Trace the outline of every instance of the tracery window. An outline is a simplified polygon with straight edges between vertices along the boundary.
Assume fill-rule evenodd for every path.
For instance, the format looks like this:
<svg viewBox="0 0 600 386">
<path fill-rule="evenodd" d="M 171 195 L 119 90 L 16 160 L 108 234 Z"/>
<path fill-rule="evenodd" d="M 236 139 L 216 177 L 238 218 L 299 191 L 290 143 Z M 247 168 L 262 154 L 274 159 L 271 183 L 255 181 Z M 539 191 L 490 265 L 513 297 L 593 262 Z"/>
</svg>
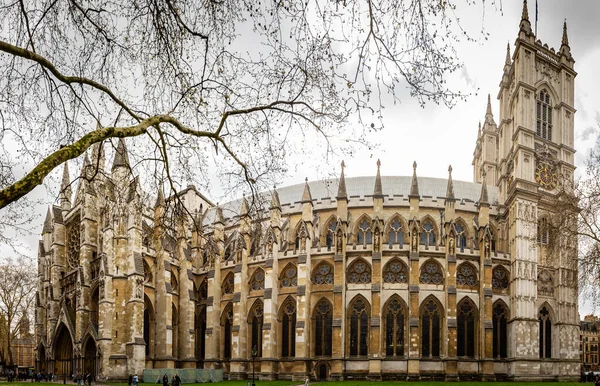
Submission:
<svg viewBox="0 0 600 386">
<path fill-rule="evenodd" d="M 458 305 L 457 326 L 457 355 L 460 357 L 475 357 L 475 335 L 477 318 L 476 317 L 476 310 L 472 302 L 468 300 L 464 300 Z"/>
<path fill-rule="evenodd" d="M 545 89 L 540 91 L 539 95 L 536 102 L 536 109 L 537 125 L 536 132 L 537 136 L 538 136 L 551 141 L 552 139 L 552 130 L 553 126 L 551 100 L 548 91 Z"/>
<path fill-rule="evenodd" d="M 265 276 L 264 272 L 261 268 L 257 268 L 253 274 L 250 280 L 250 290 L 253 291 L 260 290 L 264 290 L 265 284 Z"/>
<path fill-rule="evenodd" d="M 538 316 L 539 326 L 539 358 L 552 358 L 552 324 L 550 316 L 548 309 L 545 306 L 540 309 Z"/>
<path fill-rule="evenodd" d="M 151 284 L 153 281 L 153 276 L 150 268 L 146 261 L 143 262 L 144 270 L 144 283 L 146 283 Z"/>
<path fill-rule="evenodd" d="M 289 299 L 283 304 L 282 309 L 283 314 L 281 320 L 282 342 L 282 348 L 281 357 L 295 357 L 295 342 L 296 308 L 296 304 L 293 299 Z"/>
<path fill-rule="evenodd" d="M 324 261 L 317 265 L 317 266 L 313 272 L 312 280 L 315 284 L 319 285 L 324 284 L 333 284 L 334 280 L 333 269 L 332 265 Z"/>
<path fill-rule="evenodd" d="M 372 244 L 372 232 L 370 228 L 369 222 L 365 219 L 360 224 L 358 228 L 357 235 L 357 244 L 360 245 L 366 246 L 368 244 Z"/>
<path fill-rule="evenodd" d="M 422 357 L 440 357 L 440 342 L 441 320 L 440 318 L 441 312 L 439 305 L 434 299 L 431 298 L 425 302 L 422 308 L 421 315 L 421 343 Z"/>
<path fill-rule="evenodd" d="M 437 284 L 435 285 L 443 284 L 444 280 L 443 277 L 443 273 L 441 267 L 436 261 L 430 260 L 422 265 L 420 275 L 420 282 L 424 284 Z"/>
<path fill-rule="evenodd" d="M 500 266 L 496 266 L 492 271 L 492 290 L 502 291 L 508 289 L 509 283 L 509 273 L 504 267 Z"/>
<path fill-rule="evenodd" d="M 352 284 L 369 283 L 371 282 L 371 268 L 369 264 L 362 259 L 358 259 L 352 263 L 348 269 L 347 276 L 347 282 Z"/>
<path fill-rule="evenodd" d="M 67 227 L 67 238 L 68 236 L 67 245 L 67 258 L 70 269 L 74 269 L 78 267 L 80 263 L 80 232 L 79 215 L 74 217 L 74 218 Z"/>
<path fill-rule="evenodd" d="M 463 263 L 458 267 L 457 274 L 457 285 L 466 288 L 473 289 L 477 287 L 479 283 L 477 276 L 477 272 L 475 267 L 469 263 Z"/>
<path fill-rule="evenodd" d="M 537 242 L 540 244 L 544 245 L 548 244 L 549 238 L 549 225 L 547 220 L 545 217 L 538 220 L 537 231 Z"/>
<path fill-rule="evenodd" d="M 384 283 L 408 283 L 408 274 L 406 266 L 401 260 L 397 259 L 392 259 L 384 268 L 383 273 Z"/>
<path fill-rule="evenodd" d="M 434 227 L 430 220 L 426 220 L 423 225 L 422 227 L 422 231 L 420 234 L 420 243 L 421 245 L 430 246 L 434 246 L 435 244 L 435 238 Z"/>
<path fill-rule="evenodd" d="M 172 291 L 176 292 L 177 290 L 178 292 L 178 282 L 176 276 L 176 274 L 173 270 L 170 275 L 170 283 Z"/>
<path fill-rule="evenodd" d="M 351 303 L 349 311 L 350 316 L 349 319 L 349 329 L 350 333 L 349 340 L 350 338 L 349 347 L 351 356 L 364 356 L 368 355 L 368 345 L 369 323 L 369 314 L 368 305 L 364 299 L 360 297 Z"/>
<path fill-rule="evenodd" d="M 232 346 L 232 336 L 233 314 L 233 308 L 230 302 L 225 309 L 222 317 L 223 333 L 223 358 L 227 360 L 231 358 Z"/>
<path fill-rule="evenodd" d="M 459 248 L 460 252 L 464 252 L 464 250 L 466 247 L 467 243 L 467 239 L 465 230 L 463 226 L 459 223 L 455 225 L 456 237 L 456 246 Z"/>
<path fill-rule="evenodd" d="M 249 316 L 251 327 L 251 351 L 256 347 L 258 357 L 262 357 L 262 336 L 263 314 L 264 314 L 262 302 L 259 299 L 253 306 Z"/>
<path fill-rule="evenodd" d="M 330 303 L 326 299 L 322 299 L 317 305 L 315 309 L 315 356 L 332 356 L 332 308 Z"/>
<path fill-rule="evenodd" d="M 222 287 L 222 293 L 225 294 L 233 294 L 234 292 L 234 275 L 231 271 L 229 274 L 227 274 L 223 282 Z"/>
<path fill-rule="evenodd" d="M 293 287 L 297 286 L 297 269 L 295 265 L 293 264 L 288 264 L 284 269 L 280 282 L 281 287 Z"/>
<path fill-rule="evenodd" d="M 508 338 L 507 333 L 508 309 L 501 301 L 497 301 L 493 308 L 493 358 L 507 358 L 507 342 Z"/>
<path fill-rule="evenodd" d="M 388 302 L 387 309 L 385 312 L 385 328 L 386 356 L 404 356 L 405 329 L 405 322 L 407 314 L 404 306 L 400 299 L 396 297 Z"/>
<path fill-rule="evenodd" d="M 538 275 L 538 281 L 537 285 L 538 289 L 538 294 L 546 296 L 554 296 L 554 288 L 552 276 L 547 270 L 542 270 Z"/>
<path fill-rule="evenodd" d="M 398 219 L 394 219 L 390 225 L 390 229 L 388 235 L 388 244 L 390 248 L 394 245 L 398 245 L 402 246 L 404 242 L 404 233 L 403 229 L 402 224 Z"/>
<path fill-rule="evenodd" d="M 196 300 L 200 303 L 206 303 L 208 296 L 208 282 L 205 278 L 201 283 L 197 291 Z"/>
<path fill-rule="evenodd" d="M 335 236 L 335 232 L 337 227 L 337 222 L 335 221 L 331 221 L 328 227 L 326 237 L 326 242 L 327 250 L 330 251 L 334 243 Z"/>
</svg>

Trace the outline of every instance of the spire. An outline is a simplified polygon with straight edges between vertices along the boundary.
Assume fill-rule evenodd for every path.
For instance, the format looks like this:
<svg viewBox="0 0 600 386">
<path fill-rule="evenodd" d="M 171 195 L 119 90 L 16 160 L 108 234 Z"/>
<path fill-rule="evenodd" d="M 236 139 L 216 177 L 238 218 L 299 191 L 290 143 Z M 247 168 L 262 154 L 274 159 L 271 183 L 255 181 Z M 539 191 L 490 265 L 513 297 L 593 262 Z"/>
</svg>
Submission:
<svg viewBox="0 0 600 386">
<path fill-rule="evenodd" d="M 373 196 L 376 197 L 381 197 L 383 196 L 382 189 L 382 183 L 381 179 L 380 170 L 381 163 L 379 159 L 377 161 L 377 173 L 375 181 L 374 191 Z"/>
<path fill-rule="evenodd" d="M 343 198 L 347 198 L 347 194 L 346 187 L 344 171 L 345 165 L 344 161 L 342 161 L 341 164 L 341 172 L 338 189 L 337 197 L 338 199 Z"/>
<path fill-rule="evenodd" d="M 567 31 L 567 27 L 566 18 L 564 21 L 563 27 L 562 44 L 560 45 L 565 46 L 569 46 Z"/>
<path fill-rule="evenodd" d="M 155 208 L 162 207 L 163 209 L 166 205 L 165 197 L 164 197 L 162 184 L 160 185 L 158 189 L 157 199 L 155 203 Z"/>
<path fill-rule="evenodd" d="M 527 0 L 524 0 L 523 2 L 522 17 L 521 21 L 525 21 L 529 22 L 529 17 L 528 13 Z"/>
<path fill-rule="evenodd" d="M 408 197 L 420 197 L 418 183 L 416 172 L 417 164 L 415 160 L 413 163 L 413 174 L 410 193 Z"/>
<path fill-rule="evenodd" d="M 273 190 L 271 204 L 270 209 L 280 209 L 281 211 L 281 206 L 279 196 L 275 186 L 273 186 Z"/>
<path fill-rule="evenodd" d="M 452 171 L 452 167 L 453 166 L 449 165 L 448 170 L 449 175 L 448 180 L 447 191 L 446 196 L 446 200 L 455 200 L 454 190 L 453 187 Z"/>
<path fill-rule="evenodd" d="M 507 42 L 507 49 L 506 56 L 505 65 L 510 66 L 511 64 L 511 59 L 510 46 L 510 42 Z"/>
<path fill-rule="evenodd" d="M 303 193 L 301 202 L 304 203 L 312 202 L 312 199 L 310 189 L 308 182 L 308 178 L 305 178 L 305 187 Z"/>
<path fill-rule="evenodd" d="M 240 210 L 240 217 L 244 217 L 244 216 L 248 215 L 248 211 L 249 205 L 244 193 L 243 197 Z"/>
<path fill-rule="evenodd" d="M 92 148 L 92 164 L 95 168 L 97 167 L 99 172 L 100 172 L 104 171 L 105 163 L 105 156 L 104 147 L 102 142 L 98 143 L 95 143 Z"/>
<path fill-rule="evenodd" d="M 491 104 L 491 98 L 489 93 L 488 92 L 488 97 L 486 111 L 485 119 L 484 128 L 485 129 L 487 125 L 495 125 L 495 122 L 493 116 Z"/>
<path fill-rule="evenodd" d="M 527 4 L 527 0 L 524 0 L 523 3 L 522 18 L 520 24 L 520 30 L 526 32 L 527 34 L 531 34 L 531 24 L 529 20 L 528 9 Z"/>
<path fill-rule="evenodd" d="M 44 223 L 42 233 L 43 234 L 52 232 L 52 217 L 50 209 L 50 207 L 49 206 L 47 213 Z"/>
<path fill-rule="evenodd" d="M 116 169 L 115 168 L 123 166 L 129 168 L 129 161 L 128 154 L 125 142 L 123 138 L 119 138 L 119 142 L 116 151 L 115 156 L 113 161 L 112 170 Z"/>
<path fill-rule="evenodd" d="M 70 182 L 71 182 L 69 172 L 68 165 L 68 161 L 65 161 L 63 171 L 62 181 L 61 184 L 60 193 L 61 199 L 63 199 L 69 202 L 71 202 L 72 196 L 72 190 Z"/>
<path fill-rule="evenodd" d="M 482 205 L 489 205 L 488 198 L 488 193 L 486 179 L 486 172 L 484 168 L 482 175 L 482 186 L 480 198 L 479 203 L 480 207 Z"/>
<path fill-rule="evenodd" d="M 214 225 L 215 224 L 224 224 L 224 220 L 223 211 L 221 207 L 217 204 L 215 211 Z"/>
</svg>

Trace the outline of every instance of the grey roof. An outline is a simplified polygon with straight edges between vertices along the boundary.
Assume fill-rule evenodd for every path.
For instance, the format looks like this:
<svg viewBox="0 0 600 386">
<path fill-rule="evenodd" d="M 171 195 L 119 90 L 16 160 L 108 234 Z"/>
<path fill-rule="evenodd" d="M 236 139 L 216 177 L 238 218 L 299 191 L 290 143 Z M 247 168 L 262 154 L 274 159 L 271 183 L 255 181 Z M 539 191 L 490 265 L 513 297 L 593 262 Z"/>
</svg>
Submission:
<svg viewBox="0 0 600 386">
<path fill-rule="evenodd" d="M 373 196 L 373 187 L 375 183 L 375 175 L 366 177 L 354 177 L 345 179 L 347 192 L 349 200 L 349 206 L 353 207 L 353 200 Z M 412 176 L 382 176 L 383 197 L 408 197 L 411 188 Z M 440 199 L 444 199 L 447 191 L 448 179 L 442 178 L 418 177 L 419 193 L 422 198 L 428 197 Z M 308 181 L 313 201 L 328 200 L 335 201 L 338 190 L 339 179 L 325 179 L 327 180 Z M 453 180 L 454 195 L 457 201 L 464 200 L 474 202 L 479 202 L 481 191 L 481 184 L 463 181 Z M 305 183 L 278 188 L 277 189 L 282 208 L 289 204 L 301 204 Z M 224 218 L 231 218 L 238 215 L 241 205 L 241 198 L 221 205 Z M 271 198 L 270 192 L 262 192 L 250 203 L 250 207 L 268 209 Z M 498 187 L 488 186 L 488 196 L 490 204 L 498 204 Z M 214 217 L 214 208 L 210 208 L 204 218 L 204 224 L 212 224 Z"/>
</svg>

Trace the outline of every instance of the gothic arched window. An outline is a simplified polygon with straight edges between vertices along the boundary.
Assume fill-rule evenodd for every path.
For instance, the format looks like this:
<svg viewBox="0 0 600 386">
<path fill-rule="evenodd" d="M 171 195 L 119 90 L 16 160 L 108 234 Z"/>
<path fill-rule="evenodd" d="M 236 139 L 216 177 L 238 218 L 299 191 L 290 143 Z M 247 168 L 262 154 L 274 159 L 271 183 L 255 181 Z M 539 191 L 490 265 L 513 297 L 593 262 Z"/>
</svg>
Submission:
<svg viewBox="0 0 600 386">
<path fill-rule="evenodd" d="M 550 316 L 548 309 L 545 306 L 540 309 L 538 316 L 539 326 L 539 358 L 552 358 L 552 324 Z"/>
<path fill-rule="evenodd" d="M 492 273 L 492 289 L 496 291 L 503 291 L 508 289 L 509 283 L 509 274 L 507 270 L 503 267 L 499 265 L 493 268 Z"/>
<path fill-rule="evenodd" d="M 222 316 L 221 323 L 223 327 L 223 358 L 227 360 L 231 358 L 232 348 L 232 336 L 233 314 L 233 308 L 231 303 L 226 306 Z"/>
<path fill-rule="evenodd" d="M 421 314 L 421 343 L 422 357 L 439 357 L 441 349 L 440 350 L 441 341 L 440 343 L 441 321 L 441 310 L 438 303 L 432 298 L 428 299 L 422 307 Z"/>
<path fill-rule="evenodd" d="M 537 136 L 538 136 L 551 141 L 552 139 L 552 129 L 553 125 L 552 116 L 552 109 L 550 96 L 547 90 L 545 89 L 540 91 L 536 103 L 536 109 L 537 125 L 536 132 Z"/>
<path fill-rule="evenodd" d="M 222 293 L 225 294 L 233 294 L 234 292 L 234 275 L 231 271 L 229 274 L 227 274 L 223 282 L 222 287 Z"/>
<path fill-rule="evenodd" d="M 296 307 L 296 303 L 291 297 L 282 306 L 281 328 L 282 336 L 282 348 L 281 357 L 295 357 L 295 343 Z"/>
<path fill-rule="evenodd" d="M 368 355 L 369 316 L 369 306 L 363 298 L 359 297 L 351 303 L 348 311 L 349 315 L 349 326 L 348 326 L 350 334 L 349 339 L 349 355 L 354 356 L 364 356 Z"/>
<path fill-rule="evenodd" d="M 333 269 L 332 265 L 327 262 L 323 261 L 317 265 L 313 272 L 312 280 L 315 284 L 319 285 L 326 284 L 333 284 L 334 280 Z"/>
<path fill-rule="evenodd" d="M 322 299 L 317 305 L 314 312 L 315 326 L 315 356 L 332 356 L 332 308 L 330 303 L 326 299 Z"/>
<path fill-rule="evenodd" d="M 548 244 L 549 238 L 549 225 L 547 220 L 545 217 L 538 220 L 537 231 L 537 242 L 540 244 L 544 245 Z"/>
<path fill-rule="evenodd" d="M 357 244 L 360 245 L 366 246 L 368 244 L 372 244 L 372 232 L 368 221 L 366 219 L 362 221 L 358 227 L 357 232 Z"/>
<path fill-rule="evenodd" d="M 430 260 L 423 264 L 421 268 L 420 277 L 420 282 L 424 284 L 434 284 L 436 285 L 443 284 L 444 280 L 443 273 L 440 264 L 432 260 Z"/>
<path fill-rule="evenodd" d="M 251 350 L 254 350 L 256 348 L 258 357 L 262 357 L 262 338 L 263 312 L 263 303 L 259 300 L 254 304 L 250 313 L 249 314 L 249 319 L 251 330 Z"/>
<path fill-rule="evenodd" d="M 457 270 L 457 276 L 456 281 L 457 285 L 464 288 L 473 289 L 477 288 L 479 283 L 477 275 L 477 271 L 475 267 L 471 264 L 465 262 L 460 265 Z"/>
<path fill-rule="evenodd" d="M 434 227 L 430 220 L 426 220 L 423 224 L 422 229 L 423 230 L 420 234 L 420 243 L 421 245 L 430 246 L 434 246 L 435 244 L 435 236 Z"/>
<path fill-rule="evenodd" d="M 297 286 L 297 269 L 295 265 L 290 263 L 284 269 L 282 275 L 280 279 L 280 283 L 281 287 L 293 287 Z"/>
<path fill-rule="evenodd" d="M 459 223 L 455 225 L 456 235 L 456 244 L 457 248 L 459 248 L 460 252 L 464 252 L 465 247 L 466 249 L 467 242 L 467 238 L 465 230 L 463 226 Z"/>
<path fill-rule="evenodd" d="M 501 301 L 497 301 L 493 307 L 493 358 L 507 358 L 507 342 L 508 338 L 507 333 L 508 309 Z"/>
<path fill-rule="evenodd" d="M 405 334 L 405 323 L 407 315 L 406 310 L 402 301 L 398 297 L 394 297 L 389 301 L 385 310 L 384 309 L 385 321 L 385 334 L 386 356 L 404 356 Z"/>
<path fill-rule="evenodd" d="M 371 282 L 371 268 L 369 264 L 362 259 L 358 259 L 352 263 L 348 269 L 347 276 L 347 282 L 352 284 L 369 283 Z"/>
<path fill-rule="evenodd" d="M 394 245 L 398 245 L 402 246 L 404 242 L 404 233 L 402 223 L 396 218 L 391 222 L 388 237 L 388 244 L 390 248 Z"/>
<path fill-rule="evenodd" d="M 260 290 L 264 290 L 265 284 L 265 276 L 264 272 L 261 268 L 257 268 L 253 274 L 250 280 L 250 290 L 253 291 Z"/>
<path fill-rule="evenodd" d="M 458 304 L 457 327 L 457 356 L 462 357 L 475 357 L 475 338 L 477 317 L 476 316 L 477 311 L 473 304 L 470 300 L 465 300 Z"/>
<path fill-rule="evenodd" d="M 406 266 L 401 260 L 396 258 L 386 264 L 383 271 L 383 278 L 385 283 L 408 283 L 408 274 Z"/>
<path fill-rule="evenodd" d="M 337 222 L 335 221 L 331 221 L 327 229 L 326 238 L 326 242 L 327 250 L 330 251 L 334 243 L 336 228 L 337 230 Z"/>
</svg>

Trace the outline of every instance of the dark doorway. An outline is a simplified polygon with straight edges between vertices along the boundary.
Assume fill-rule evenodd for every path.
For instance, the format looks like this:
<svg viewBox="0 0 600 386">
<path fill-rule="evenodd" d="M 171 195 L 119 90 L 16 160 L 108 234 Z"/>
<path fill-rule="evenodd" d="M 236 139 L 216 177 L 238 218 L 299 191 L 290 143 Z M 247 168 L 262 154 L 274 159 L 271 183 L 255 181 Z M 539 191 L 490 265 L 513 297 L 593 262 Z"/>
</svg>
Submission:
<svg viewBox="0 0 600 386">
<path fill-rule="evenodd" d="M 54 374 L 62 376 L 64 374 L 71 376 L 73 369 L 73 346 L 71 337 L 69 332 L 65 326 L 62 324 L 60 330 L 55 339 L 55 349 L 54 347 L 55 359 Z"/>
<path fill-rule="evenodd" d="M 85 347 L 84 356 L 84 374 L 91 374 L 93 379 L 97 375 L 96 372 L 97 357 L 96 352 L 96 345 L 93 339 L 89 338 L 86 343 Z"/>
<path fill-rule="evenodd" d="M 325 381 L 327 380 L 328 370 L 327 365 L 323 363 L 322 363 L 318 366 L 317 370 L 317 374 L 319 382 L 320 381 Z"/>
<path fill-rule="evenodd" d="M 46 371 L 46 351 L 44 346 L 40 345 L 39 352 L 39 358 L 38 367 L 37 371 L 43 373 L 47 372 Z"/>
</svg>

